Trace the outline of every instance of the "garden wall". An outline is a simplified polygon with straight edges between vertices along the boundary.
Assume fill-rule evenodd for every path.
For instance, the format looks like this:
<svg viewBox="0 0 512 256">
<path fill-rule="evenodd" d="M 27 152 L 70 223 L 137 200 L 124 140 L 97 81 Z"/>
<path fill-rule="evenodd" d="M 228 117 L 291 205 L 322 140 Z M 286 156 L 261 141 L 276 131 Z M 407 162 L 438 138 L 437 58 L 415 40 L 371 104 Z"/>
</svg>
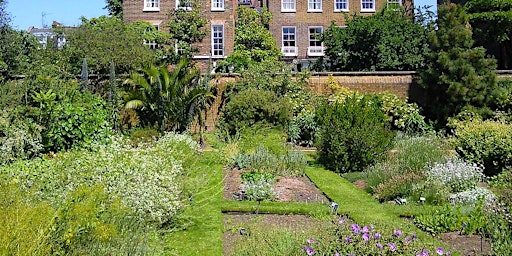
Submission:
<svg viewBox="0 0 512 256">
<path fill-rule="evenodd" d="M 317 72 L 313 73 L 309 80 L 308 88 L 317 93 L 322 93 L 327 94 L 331 92 L 328 86 L 329 74 L 340 83 L 339 84 L 352 90 L 364 93 L 392 92 L 401 98 L 408 98 L 410 101 L 422 103 L 426 100 L 426 95 L 424 90 L 417 84 L 415 71 L 382 71 L 378 72 Z M 216 96 L 212 105 L 206 116 L 205 127 L 207 131 L 212 131 L 218 122 L 220 117 L 219 109 L 224 103 L 223 93 L 227 83 L 236 81 L 239 77 L 237 74 L 218 74 L 212 81 L 217 89 Z M 512 79 L 512 71 L 498 71 L 498 79 Z M 192 128 L 193 133 L 199 131 L 199 127 L 196 123 Z"/>
</svg>

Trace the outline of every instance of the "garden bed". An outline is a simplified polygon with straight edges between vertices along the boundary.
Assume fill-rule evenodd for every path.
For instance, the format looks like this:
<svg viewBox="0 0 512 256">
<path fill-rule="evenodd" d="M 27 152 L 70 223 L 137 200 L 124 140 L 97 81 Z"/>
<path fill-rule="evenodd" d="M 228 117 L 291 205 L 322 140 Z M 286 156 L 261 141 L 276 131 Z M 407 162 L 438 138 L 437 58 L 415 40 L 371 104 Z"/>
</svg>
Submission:
<svg viewBox="0 0 512 256">
<path fill-rule="evenodd" d="M 313 202 L 326 203 L 330 201 L 315 185 L 307 176 L 296 177 L 288 176 L 290 177 L 277 176 L 278 181 L 274 184 L 274 189 L 279 195 L 278 202 Z M 224 199 L 229 200 L 233 200 L 233 194 L 240 193 L 241 177 L 243 170 L 233 169 L 224 169 Z"/>
<path fill-rule="evenodd" d="M 291 232 L 298 232 L 303 233 L 311 229 L 311 227 L 325 226 L 326 227 L 332 223 L 329 221 L 323 221 L 311 218 L 304 215 L 291 215 L 269 214 L 247 214 L 235 212 L 224 214 L 223 223 L 224 227 L 223 240 L 223 255 L 234 255 L 235 247 L 240 243 L 244 236 L 250 236 L 252 232 L 256 232 L 253 227 L 258 227 L 263 229 L 270 230 L 276 228 L 280 230 L 287 230 Z"/>
</svg>

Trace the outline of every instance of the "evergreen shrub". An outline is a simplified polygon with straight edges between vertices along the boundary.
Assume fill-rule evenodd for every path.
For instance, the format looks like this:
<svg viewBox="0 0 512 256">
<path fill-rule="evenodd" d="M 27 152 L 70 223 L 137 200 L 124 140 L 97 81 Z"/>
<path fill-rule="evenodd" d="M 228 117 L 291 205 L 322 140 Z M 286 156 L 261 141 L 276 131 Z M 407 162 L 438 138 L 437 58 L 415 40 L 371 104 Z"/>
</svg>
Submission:
<svg viewBox="0 0 512 256">
<path fill-rule="evenodd" d="M 379 160 L 390 149 L 395 134 L 390 128 L 383 112 L 374 96 L 370 95 L 359 97 L 353 95 L 345 98 L 343 102 L 339 101 L 325 103 L 318 108 L 316 113 L 317 121 L 319 128 L 319 136 L 317 141 L 317 145 L 319 154 L 319 161 L 331 170 L 342 173 L 360 171 Z"/>
</svg>

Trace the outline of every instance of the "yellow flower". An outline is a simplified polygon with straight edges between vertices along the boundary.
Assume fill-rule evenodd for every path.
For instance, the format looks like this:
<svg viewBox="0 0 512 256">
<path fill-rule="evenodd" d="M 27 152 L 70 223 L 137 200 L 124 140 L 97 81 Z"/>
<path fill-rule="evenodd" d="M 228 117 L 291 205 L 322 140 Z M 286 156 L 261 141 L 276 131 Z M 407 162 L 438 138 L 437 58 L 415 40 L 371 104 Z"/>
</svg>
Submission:
<svg viewBox="0 0 512 256">
<path fill-rule="evenodd" d="M 12 182 L 15 184 L 19 183 L 18 182 L 18 179 L 17 178 L 13 178 Z"/>
</svg>

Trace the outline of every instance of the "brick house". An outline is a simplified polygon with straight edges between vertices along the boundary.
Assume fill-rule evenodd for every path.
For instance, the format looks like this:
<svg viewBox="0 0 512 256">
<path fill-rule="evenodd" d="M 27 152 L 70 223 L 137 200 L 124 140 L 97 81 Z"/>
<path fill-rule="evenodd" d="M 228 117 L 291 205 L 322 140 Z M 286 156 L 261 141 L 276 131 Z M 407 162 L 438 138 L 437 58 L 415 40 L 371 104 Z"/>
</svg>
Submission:
<svg viewBox="0 0 512 256">
<path fill-rule="evenodd" d="M 234 45 L 235 15 L 237 6 L 245 6 L 258 9 L 265 7 L 273 14 L 273 19 L 269 29 L 277 42 L 277 46 L 282 50 L 283 58 L 288 60 L 297 59 L 303 62 L 323 55 L 323 43 L 316 37 L 329 27 L 333 20 L 340 26 L 345 26 L 344 13 L 362 15 L 372 15 L 387 5 L 402 5 L 408 10 L 412 10 L 413 0 L 200 0 L 202 12 L 209 22 L 207 26 L 210 31 L 204 39 L 198 46 L 200 50 L 194 59 L 208 59 L 211 53 L 211 59 L 223 58 L 233 52 Z M 148 21 L 162 30 L 168 18 L 167 13 L 173 8 L 191 8 L 179 4 L 180 0 L 124 0 L 123 8 L 124 21 L 131 22 L 138 20 Z"/>
</svg>

